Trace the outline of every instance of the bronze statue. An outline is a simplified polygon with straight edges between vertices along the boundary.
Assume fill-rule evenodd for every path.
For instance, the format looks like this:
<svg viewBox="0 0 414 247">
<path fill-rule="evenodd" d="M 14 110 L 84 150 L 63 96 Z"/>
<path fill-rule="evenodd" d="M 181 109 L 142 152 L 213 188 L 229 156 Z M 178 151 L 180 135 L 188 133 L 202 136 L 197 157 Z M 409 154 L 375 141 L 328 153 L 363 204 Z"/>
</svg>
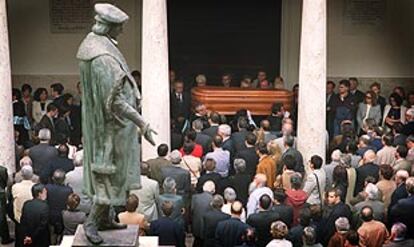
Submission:
<svg viewBox="0 0 414 247">
<path fill-rule="evenodd" d="M 124 205 L 127 197 L 128 191 L 140 188 L 139 153 L 138 126 L 143 136 L 153 145 L 152 133 L 156 134 L 144 120 L 138 111 L 141 97 L 136 82 L 131 74 L 124 57 L 118 48 L 116 38 L 122 31 L 122 26 L 128 19 L 128 15 L 116 7 L 110 4 L 95 4 L 95 10 L 96 14 L 95 18 L 96 22 L 80 46 L 76 57 L 80 60 L 80 75 L 82 87 L 82 123 L 84 143 L 84 192 L 93 199 L 93 203 L 90 214 L 84 225 L 85 233 L 89 241 L 95 244 L 102 243 L 103 239 L 98 235 L 98 230 L 115 229 L 121 229 L 127 226 L 115 223 L 112 207 Z"/>
</svg>

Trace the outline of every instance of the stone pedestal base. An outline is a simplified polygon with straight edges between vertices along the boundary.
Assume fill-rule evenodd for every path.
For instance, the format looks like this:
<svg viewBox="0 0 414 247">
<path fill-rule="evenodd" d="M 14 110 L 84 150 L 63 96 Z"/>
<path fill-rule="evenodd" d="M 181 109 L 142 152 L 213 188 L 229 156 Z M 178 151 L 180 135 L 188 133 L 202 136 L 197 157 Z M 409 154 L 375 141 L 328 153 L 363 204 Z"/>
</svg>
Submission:
<svg viewBox="0 0 414 247">
<path fill-rule="evenodd" d="M 99 234 L 105 241 L 98 246 L 116 247 L 118 246 L 127 247 L 134 247 L 138 246 L 138 225 L 128 225 L 128 228 L 120 230 L 115 230 L 99 231 Z M 74 239 L 72 246 L 76 247 L 95 246 L 88 241 L 84 232 L 83 225 L 79 225 L 76 231 Z"/>
</svg>

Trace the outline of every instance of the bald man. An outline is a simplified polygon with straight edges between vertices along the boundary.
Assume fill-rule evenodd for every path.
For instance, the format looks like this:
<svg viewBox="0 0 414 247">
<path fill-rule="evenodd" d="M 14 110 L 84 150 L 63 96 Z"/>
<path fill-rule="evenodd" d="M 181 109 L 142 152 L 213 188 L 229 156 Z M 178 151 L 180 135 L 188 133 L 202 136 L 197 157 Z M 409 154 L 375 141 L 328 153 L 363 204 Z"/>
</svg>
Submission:
<svg viewBox="0 0 414 247">
<path fill-rule="evenodd" d="M 244 235 L 250 227 L 250 226 L 244 223 L 240 220 L 240 216 L 243 210 L 243 206 L 241 202 L 236 201 L 231 204 L 231 218 L 218 223 L 215 234 L 216 241 L 215 246 L 232 246 L 241 245 L 243 242 L 243 237 Z"/>
<path fill-rule="evenodd" d="M 374 177 L 377 182 L 379 178 L 379 166 L 373 162 L 376 160 L 376 156 L 375 152 L 371 150 L 367 150 L 364 155 L 362 162 L 362 165 L 356 169 L 357 175 L 357 179 L 355 188 L 354 192 L 354 196 L 355 196 L 364 189 L 364 185 L 365 179 L 369 176 L 370 176 Z"/>
</svg>

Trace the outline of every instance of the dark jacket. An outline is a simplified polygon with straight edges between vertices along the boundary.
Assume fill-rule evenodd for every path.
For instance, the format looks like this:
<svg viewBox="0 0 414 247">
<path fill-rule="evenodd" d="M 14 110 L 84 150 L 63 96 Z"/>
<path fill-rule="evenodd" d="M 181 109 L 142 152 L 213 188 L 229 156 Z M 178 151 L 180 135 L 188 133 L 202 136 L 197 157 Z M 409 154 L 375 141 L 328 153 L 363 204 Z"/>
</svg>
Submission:
<svg viewBox="0 0 414 247">
<path fill-rule="evenodd" d="M 210 203 L 213 198 L 212 194 L 207 192 L 203 192 L 203 193 L 196 194 L 192 196 L 191 208 L 192 224 L 192 232 L 195 237 L 197 237 L 201 238 L 204 234 L 203 223 L 203 219 L 204 213 L 210 210 Z"/>
<path fill-rule="evenodd" d="M 335 231 L 335 221 L 340 217 L 345 217 L 351 222 L 352 213 L 348 205 L 344 204 L 343 202 L 339 202 L 339 203 L 333 206 L 326 206 L 322 220 L 321 227 L 321 237 L 322 235 L 321 243 L 325 246 L 327 245 L 331 237 L 334 235 Z"/>
<path fill-rule="evenodd" d="M 272 237 L 270 231 L 270 227 L 272 223 L 278 220 L 280 220 L 280 216 L 277 212 L 269 210 L 270 211 L 262 211 L 250 215 L 247 220 L 246 223 L 254 228 L 255 228 L 255 234 L 257 238 L 257 242 L 256 243 L 258 247 L 266 246 L 268 242 L 272 241 Z"/>
<path fill-rule="evenodd" d="M 238 152 L 235 156 L 235 158 L 240 158 L 246 161 L 246 173 L 250 175 L 252 179 L 255 174 L 256 174 L 256 170 L 259 159 L 258 155 L 256 153 L 255 147 L 249 147 L 247 148 L 242 150 Z"/>
<path fill-rule="evenodd" d="M 232 145 L 233 143 L 233 149 L 235 153 L 237 153 L 246 148 L 245 142 L 246 138 L 246 137 L 250 132 L 246 130 L 242 129 L 241 131 L 235 132 L 231 135 Z"/>
<path fill-rule="evenodd" d="M 49 232 L 48 228 L 49 216 L 49 207 L 46 202 L 39 199 L 34 199 L 25 202 L 22 210 L 21 223 L 20 225 L 21 227 L 23 239 L 27 236 L 32 238 L 32 244 L 29 246 L 40 247 L 49 247 Z"/>
<path fill-rule="evenodd" d="M 242 236 L 244 235 L 246 231 L 249 227 L 250 226 L 240 221 L 240 219 L 234 218 L 230 218 L 230 219 L 219 222 L 216 229 L 215 236 L 215 246 L 219 246 L 228 247 L 237 245 L 241 245 L 243 242 Z"/>
<path fill-rule="evenodd" d="M 290 206 L 283 204 L 278 204 L 280 205 L 275 205 L 272 207 L 272 211 L 277 212 L 280 217 L 281 221 L 282 221 L 289 227 L 292 225 L 293 221 L 293 208 Z"/>
<path fill-rule="evenodd" d="M 183 92 L 182 95 L 182 100 L 177 99 L 175 92 L 171 94 L 170 101 L 171 116 L 173 119 L 177 119 L 177 117 L 182 116 L 186 118 L 187 119 L 189 119 L 190 114 L 191 102 L 191 95 L 187 92 Z"/>
<path fill-rule="evenodd" d="M 45 167 L 43 167 L 40 173 L 40 181 L 45 184 L 49 182 L 54 172 L 59 169 L 64 171 L 66 173 L 73 170 L 74 168 L 73 161 L 70 159 L 66 157 L 57 156 L 49 161 Z"/>
<path fill-rule="evenodd" d="M 161 217 L 157 220 L 151 222 L 150 226 L 149 235 L 154 236 L 159 236 L 159 245 L 180 246 L 185 247 L 185 235 L 184 228 L 180 227 L 178 223 L 167 217 Z"/>
<path fill-rule="evenodd" d="M 205 182 L 209 180 L 213 181 L 215 184 L 216 191 L 221 191 L 221 182 L 222 178 L 221 178 L 220 174 L 219 174 L 215 172 L 209 172 L 211 173 L 206 173 L 200 176 L 197 183 L 196 187 L 196 191 L 197 193 L 201 193 L 203 191 L 202 188 Z"/>
<path fill-rule="evenodd" d="M 51 160 L 57 157 L 58 153 L 56 148 L 45 143 L 41 143 L 29 149 L 29 155 L 32 161 L 33 170 L 36 175 L 39 175 L 43 167 L 45 167 L 49 162 Z"/>
<path fill-rule="evenodd" d="M 379 166 L 373 163 L 368 163 L 361 166 L 356 169 L 357 174 L 357 178 L 354 192 L 354 196 L 355 196 L 364 189 L 364 184 L 365 180 L 368 176 L 372 176 L 373 177 L 378 181 L 379 177 Z"/>
<path fill-rule="evenodd" d="M 207 154 L 207 153 L 212 151 L 212 145 L 211 147 L 212 142 L 212 138 L 209 136 L 200 132 L 199 131 L 196 135 L 196 137 L 195 142 L 203 147 L 203 155 Z"/>
<path fill-rule="evenodd" d="M 177 195 L 182 195 L 185 201 L 189 199 L 190 192 L 191 190 L 191 186 L 190 173 L 186 170 L 180 167 L 175 165 L 170 165 L 172 166 L 166 166 L 161 168 L 161 174 L 162 172 L 163 181 L 166 177 L 170 177 L 174 179 L 176 183 Z"/>
<path fill-rule="evenodd" d="M 215 126 L 211 126 L 203 130 L 202 133 L 207 135 L 211 137 L 212 138 L 217 135 L 218 127 L 218 125 L 213 125 Z"/>
<path fill-rule="evenodd" d="M 414 206 L 414 195 L 412 195 L 407 198 L 401 199 L 393 206 L 390 213 L 391 213 L 391 219 L 395 222 L 399 222 L 404 223 L 407 227 L 407 233 L 406 237 L 409 238 L 414 238 Z"/>
<path fill-rule="evenodd" d="M 203 237 L 204 246 L 207 247 L 211 247 L 215 246 L 215 234 L 218 223 L 224 220 L 230 219 L 230 215 L 224 213 L 219 210 L 215 209 L 212 209 L 208 211 L 203 215 Z"/>
<path fill-rule="evenodd" d="M 69 194 L 73 193 L 73 189 L 68 186 L 53 184 L 47 184 L 46 187 L 48 194 L 47 199 L 47 203 L 49 206 L 49 218 L 50 222 L 55 228 L 55 233 L 62 233 L 63 229 L 63 224 L 62 211 L 66 209 L 66 202 Z"/>
<path fill-rule="evenodd" d="M 244 206 L 246 206 L 248 199 L 248 189 L 251 182 L 251 177 L 249 174 L 245 173 L 238 173 L 233 176 L 229 178 L 229 186 L 233 187 L 233 188 L 236 192 L 237 196 L 237 200 L 241 201 L 242 202 Z"/>
<path fill-rule="evenodd" d="M 41 119 L 37 126 L 36 127 L 36 133 L 38 133 L 40 129 L 46 128 L 50 130 L 51 134 L 51 138 L 50 142 L 51 144 L 55 144 L 56 143 L 55 136 L 55 129 L 54 118 L 53 120 L 48 117 L 46 113 Z"/>
</svg>

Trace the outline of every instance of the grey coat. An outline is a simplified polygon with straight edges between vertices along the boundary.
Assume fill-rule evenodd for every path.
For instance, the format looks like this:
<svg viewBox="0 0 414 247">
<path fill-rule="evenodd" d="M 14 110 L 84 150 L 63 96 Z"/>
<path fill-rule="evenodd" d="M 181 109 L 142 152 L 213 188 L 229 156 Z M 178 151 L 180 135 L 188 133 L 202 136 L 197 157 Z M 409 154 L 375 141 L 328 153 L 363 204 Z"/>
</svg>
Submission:
<svg viewBox="0 0 414 247">
<path fill-rule="evenodd" d="M 303 189 L 308 195 L 307 203 L 312 204 L 320 204 L 321 202 L 321 198 L 323 198 L 325 190 L 326 182 L 326 176 L 325 172 L 322 168 L 320 169 L 316 169 L 311 173 L 308 174 L 305 184 Z M 317 176 L 320 190 L 318 190 L 318 188 L 315 175 Z"/>
<path fill-rule="evenodd" d="M 203 220 L 204 213 L 211 209 L 210 207 L 210 203 L 213 197 L 211 193 L 205 192 L 204 192 L 197 194 L 193 195 L 192 200 L 191 206 L 192 224 L 192 231 L 193 235 L 197 237 L 201 237 L 204 235 L 203 230 Z"/>
<path fill-rule="evenodd" d="M 372 105 L 368 114 L 368 118 L 373 119 L 375 120 L 378 125 L 380 125 L 382 119 L 381 108 L 379 104 L 373 106 Z M 358 107 L 357 116 L 358 130 L 362 129 L 363 123 L 363 121 L 365 117 L 367 109 L 367 104 L 363 103 L 360 103 Z"/>
</svg>

